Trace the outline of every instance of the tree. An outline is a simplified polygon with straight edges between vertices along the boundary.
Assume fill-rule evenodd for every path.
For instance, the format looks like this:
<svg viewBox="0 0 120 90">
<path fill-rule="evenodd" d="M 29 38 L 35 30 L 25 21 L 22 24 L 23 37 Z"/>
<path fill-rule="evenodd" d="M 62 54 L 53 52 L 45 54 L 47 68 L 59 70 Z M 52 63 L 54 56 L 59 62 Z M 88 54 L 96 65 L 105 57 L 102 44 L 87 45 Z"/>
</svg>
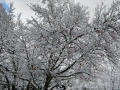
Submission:
<svg viewBox="0 0 120 90">
<path fill-rule="evenodd" d="M 4 87 L 3 88 L 3 90 L 6 88 L 9 90 L 16 90 L 17 87 L 18 89 L 19 84 L 23 81 L 19 82 L 17 81 L 22 80 L 18 78 L 20 71 L 21 73 L 22 62 L 21 58 L 18 57 L 20 57 L 19 53 L 21 48 L 20 49 L 17 47 L 20 47 L 20 39 L 19 41 L 20 36 L 19 36 L 20 32 L 20 31 L 22 28 L 22 24 L 19 23 L 20 19 L 19 21 L 19 15 L 17 21 L 14 20 L 14 16 L 13 12 L 14 8 L 13 9 L 13 5 L 11 2 L 10 7 L 10 8 L 9 12 L 5 12 L 5 10 L 2 6 L 2 4 L 0 4 L 0 76 L 1 74 L 0 82 L 0 86 Z M 18 33 L 19 33 L 18 35 L 17 33 Z"/>
<path fill-rule="evenodd" d="M 31 9 L 35 11 L 36 13 L 37 18 L 33 18 L 33 20 L 28 20 L 28 24 L 29 24 L 28 30 L 30 31 L 32 37 L 29 38 L 29 43 L 31 43 L 27 52 L 29 56 L 28 59 L 28 64 L 30 68 L 29 69 L 29 70 L 34 69 L 32 70 L 34 71 L 30 72 L 32 77 L 31 77 L 33 81 L 31 82 L 36 85 L 37 89 L 43 84 L 43 90 L 47 90 L 49 87 L 51 90 L 54 88 L 59 84 L 63 83 L 64 82 L 66 83 L 69 79 L 70 78 L 75 76 L 78 74 L 83 74 L 90 75 L 89 72 L 83 71 L 85 70 L 78 68 L 80 67 L 79 63 L 83 61 L 82 58 L 84 58 L 86 54 L 89 50 L 84 49 L 83 47 L 84 53 L 81 53 L 81 46 L 83 46 L 89 42 L 83 42 L 82 39 L 84 40 L 85 38 L 88 39 L 87 36 L 89 31 L 88 18 L 88 12 L 85 10 L 88 8 L 78 5 L 80 4 L 75 4 L 66 0 L 60 1 L 62 0 L 58 1 L 54 1 L 56 2 L 49 1 L 47 7 L 43 8 L 38 5 L 33 5 L 32 4 Z M 39 82 L 40 84 L 37 83 Z"/>
<path fill-rule="evenodd" d="M 46 90 L 49 88 L 52 90 L 57 84 L 66 83 L 72 78 L 76 78 L 77 75 L 82 75 L 88 78 L 88 76 L 92 75 L 94 71 L 96 71 L 102 62 L 106 59 L 116 64 L 118 59 L 114 50 L 112 50 L 113 44 L 117 42 L 115 41 L 110 42 L 112 37 L 114 36 L 109 35 L 106 31 L 112 30 L 113 28 L 108 25 L 102 26 L 106 22 L 101 18 L 105 15 L 104 14 L 99 12 L 99 8 L 97 9 L 95 14 L 96 16 L 93 21 L 93 25 L 88 23 L 89 18 L 87 10 L 87 8 L 82 6 L 79 4 L 75 4 L 71 1 L 65 0 L 54 0 L 54 2 L 50 0 L 45 3 L 47 3 L 46 7 L 44 7 L 37 5 L 32 5 L 30 6 L 32 10 L 36 12 L 36 18 L 32 17 L 32 20 L 28 20 L 28 30 L 30 31 L 32 38 L 30 38 L 31 43 L 33 44 L 31 49 L 31 46 L 29 46 L 29 50 L 27 51 L 29 56 L 29 61 L 32 61 L 28 64 L 34 69 L 31 73 L 32 79 L 34 79 L 33 82 L 40 89 L 39 85 L 43 85 L 44 90 Z M 116 34 L 115 36 L 119 37 L 119 33 L 113 33 L 112 35 Z M 118 2 L 114 3 L 113 2 L 114 7 L 118 7 L 119 5 L 115 6 Z M 114 9 L 112 5 L 110 10 Z M 115 20 L 116 25 L 115 26 L 120 24 L 118 24 Z M 37 60 L 37 64 L 36 65 L 35 60 Z M 120 49 L 116 47 L 118 51 Z M 105 11 L 106 9 L 101 8 Z M 102 30 L 105 31 L 105 32 L 102 32 Z M 117 27 L 114 28 L 118 28 L 118 25 Z M 36 83 L 39 82 L 40 84 Z M 112 16 L 109 17 L 112 18 Z M 97 19 L 100 18 L 100 20 Z M 116 13 L 118 12 L 117 10 Z"/>
<path fill-rule="evenodd" d="M 30 5 L 30 8 L 34 11 L 36 16 L 31 18 L 33 20 L 27 20 L 27 24 L 25 25 L 20 21 L 20 14 L 15 22 L 12 12 L 13 8 L 9 9 L 12 10 L 8 14 L 3 11 L 1 11 L 5 13 L 4 18 L 0 19 L 2 22 L 0 25 L 4 28 L 1 31 L 1 51 L 0 55 L 1 59 L 0 64 L 0 75 L 2 76 L 1 81 L 1 85 L 7 86 L 8 90 L 14 90 L 20 86 L 24 85 L 27 90 L 54 90 L 58 89 L 63 90 L 68 90 L 69 88 L 74 89 L 80 88 L 80 84 L 84 84 L 84 81 L 87 80 L 86 85 L 88 89 L 91 82 L 96 86 L 90 88 L 101 88 L 96 82 L 101 79 L 100 83 L 106 80 L 106 82 L 104 83 L 115 80 L 112 80 L 117 78 L 113 77 L 114 71 L 111 76 L 104 71 L 111 72 L 113 66 L 119 64 L 119 42 L 120 18 L 119 16 L 120 12 L 119 7 L 120 1 L 113 2 L 110 8 L 107 8 L 104 4 L 98 5 L 95 12 L 95 16 L 91 22 L 89 20 L 89 14 L 86 7 L 79 4 L 75 4 L 73 0 L 43 0 L 43 5 L 41 6 L 37 4 L 35 5 Z M 114 90 L 115 88 L 115 82 L 114 83 Z M 4 27 L 4 22 L 6 23 Z M 104 77 L 108 75 L 107 78 Z"/>
</svg>

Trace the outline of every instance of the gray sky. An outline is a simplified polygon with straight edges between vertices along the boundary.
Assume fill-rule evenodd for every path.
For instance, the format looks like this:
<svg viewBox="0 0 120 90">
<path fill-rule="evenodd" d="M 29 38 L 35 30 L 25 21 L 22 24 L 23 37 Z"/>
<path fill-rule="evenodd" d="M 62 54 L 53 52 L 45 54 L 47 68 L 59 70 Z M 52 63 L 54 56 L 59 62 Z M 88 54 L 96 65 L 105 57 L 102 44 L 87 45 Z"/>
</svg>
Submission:
<svg viewBox="0 0 120 90">
<path fill-rule="evenodd" d="M 11 2 L 14 2 L 14 6 L 16 9 L 15 10 L 15 14 L 23 13 L 22 14 L 21 18 L 25 21 L 27 17 L 28 18 L 29 18 L 34 15 L 33 11 L 31 10 L 30 9 L 28 5 L 27 4 L 33 3 L 31 4 L 40 3 L 38 1 L 40 0 L 0 0 L 0 2 L 4 2 L 8 4 Z M 110 5 L 113 0 L 75 0 L 75 1 L 80 3 L 85 6 L 88 6 L 90 8 L 88 10 L 90 11 L 90 15 L 93 16 L 95 7 L 96 7 L 96 4 L 100 4 L 102 2 L 100 1 L 105 1 L 106 6 L 107 5 Z"/>
</svg>

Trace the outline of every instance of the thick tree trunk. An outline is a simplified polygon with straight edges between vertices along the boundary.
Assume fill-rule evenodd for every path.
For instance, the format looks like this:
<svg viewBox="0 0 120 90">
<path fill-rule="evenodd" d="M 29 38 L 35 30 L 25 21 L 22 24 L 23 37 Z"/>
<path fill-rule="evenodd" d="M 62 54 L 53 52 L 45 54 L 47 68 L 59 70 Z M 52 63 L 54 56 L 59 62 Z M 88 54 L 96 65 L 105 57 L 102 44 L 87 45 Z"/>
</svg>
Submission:
<svg viewBox="0 0 120 90">
<path fill-rule="evenodd" d="M 48 89 L 50 82 L 52 79 L 51 75 L 47 75 L 45 83 L 44 88 L 43 90 L 48 90 Z"/>
</svg>

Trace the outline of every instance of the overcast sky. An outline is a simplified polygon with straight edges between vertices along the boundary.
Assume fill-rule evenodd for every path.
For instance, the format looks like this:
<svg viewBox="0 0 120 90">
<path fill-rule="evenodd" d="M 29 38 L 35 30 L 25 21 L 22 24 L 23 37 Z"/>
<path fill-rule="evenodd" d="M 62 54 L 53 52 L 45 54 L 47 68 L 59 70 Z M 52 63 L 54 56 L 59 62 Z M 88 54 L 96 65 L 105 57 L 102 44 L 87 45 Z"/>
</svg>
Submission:
<svg viewBox="0 0 120 90">
<path fill-rule="evenodd" d="M 14 2 L 14 6 L 16 9 L 15 10 L 15 14 L 23 13 L 22 14 L 22 16 L 21 16 L 23 20 L 26 20 L 26 18 L 29 18 L 34 15 L 33 11 L 31 10 L 30 9 L 28 5 L 27 4 L 33 3 L 31 4 L 39 3 L 39 0 L 0 0 L 0 3 L 1 1 L 4 5 L 4 7 L 8 7 L 6 6 L 9 5 L 10 2 Z M 81 4 L 89 7 L 90 15 L 92 16 L 94 13 L 94 9 L 96 6 L 96 5 L 101 3 L 101 1 L 105 1 L 106 6 L 107 5 L 110 5 L 113 0 L 74 0 L 77 2 L 81 3 Z"/>
</svg>

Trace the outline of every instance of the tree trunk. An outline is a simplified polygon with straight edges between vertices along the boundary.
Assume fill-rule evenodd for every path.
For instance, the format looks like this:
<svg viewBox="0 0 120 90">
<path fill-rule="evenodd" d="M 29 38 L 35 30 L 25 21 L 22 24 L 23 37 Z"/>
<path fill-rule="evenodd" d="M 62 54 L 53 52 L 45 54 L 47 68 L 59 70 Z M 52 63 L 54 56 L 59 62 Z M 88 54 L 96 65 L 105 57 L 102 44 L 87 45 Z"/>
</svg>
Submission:
<svg viewBox="0 0 120 90">
<path fill-rule="evenodd" d="M 45 83 L 44 88 L 43 90 L 48 90 L 48 89 L 50 82 L 52 79 L 51 75 L 47 75 Z"/>
<path fill-rule="evenodd" d="M 15 84 L 12 84 L 12 90 L 15 90 Z"/>
</svg>

